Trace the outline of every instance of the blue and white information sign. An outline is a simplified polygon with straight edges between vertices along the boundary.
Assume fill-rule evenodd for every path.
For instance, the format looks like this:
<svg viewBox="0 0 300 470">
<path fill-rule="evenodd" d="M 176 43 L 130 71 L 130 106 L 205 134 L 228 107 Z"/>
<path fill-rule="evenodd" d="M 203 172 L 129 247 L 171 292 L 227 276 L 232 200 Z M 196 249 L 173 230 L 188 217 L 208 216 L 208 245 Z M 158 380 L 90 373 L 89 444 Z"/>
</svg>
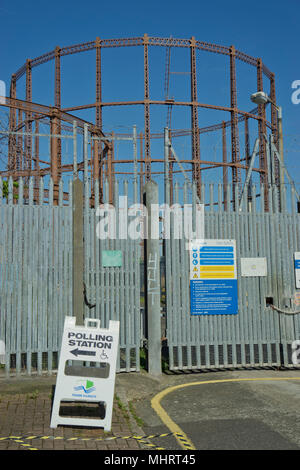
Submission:
<svg viewBox="0 0 300 470">
<path fill-rule="evenodd" d="M 236 261 L 236 244 L 235 240 L 193 240 L 190 244 L 190 302 L 192 315 L 227 314 L 238 314 L 237 278 Z"/>
<path fill-rule="evenodd" d="M 296 286 L 297 290 L 299 288 L 300 290 L 300 252 L 295 252 L 294 255 L 294 262 L 295 272 Z"/>
</svg>

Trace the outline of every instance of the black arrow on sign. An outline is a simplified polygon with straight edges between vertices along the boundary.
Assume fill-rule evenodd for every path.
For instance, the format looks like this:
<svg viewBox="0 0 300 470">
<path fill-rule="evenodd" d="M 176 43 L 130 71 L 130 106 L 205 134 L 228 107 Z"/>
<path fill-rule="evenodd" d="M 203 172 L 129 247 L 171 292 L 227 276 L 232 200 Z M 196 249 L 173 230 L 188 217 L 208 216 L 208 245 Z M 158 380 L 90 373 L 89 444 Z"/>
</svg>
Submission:
<svg viewBox="0 0 300 470">
<path fill-rule="evenodd" d="M 95 356 L 96 354 L 96 352 L 94 351 L 88 351 L 80 350 L 77 348 L 69 352 L 71 353 L 77 357 L 79 355 L 91 356 Z"/>
</svg>

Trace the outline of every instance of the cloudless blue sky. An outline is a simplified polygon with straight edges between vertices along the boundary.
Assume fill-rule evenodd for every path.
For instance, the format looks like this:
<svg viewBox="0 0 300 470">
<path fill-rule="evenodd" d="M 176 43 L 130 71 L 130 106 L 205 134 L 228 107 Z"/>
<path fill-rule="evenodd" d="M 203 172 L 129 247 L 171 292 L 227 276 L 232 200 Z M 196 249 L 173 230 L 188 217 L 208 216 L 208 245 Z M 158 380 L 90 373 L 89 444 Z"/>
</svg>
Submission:
<svg viewBox="0 0 300 470">
<path fill-rule="evenodd" d="M 283 108 L 285 143 L 285 156 L 289 170 L 293 174 L 296 181 L 300 182 L 299 168 L 300 146 L 299 131 L 300 105 L 292 104 L 291 99 L 292 90 L 291 85 L 294 80 L 300 80 L 299 41 L 300 0 L 287 0 L 283 2 L 267 0 L 254 0 L 247 2 L 232 0 L 225 1 L 215 0 L 213 2 L 190 0 L 181 1 L 177 0 L 121 1 L 101 1 L 53 0 L 49 2 L 42 1 L 0 0 L 1 27 L 0 32 L 1 43 L 0 54 L 0 79 L 5 81 L 8 95 L 10 76 L 29 58 L 34 58 L 48 51 L 53 50 L 56 45 L 65 46 L 93 40 L 98 36 L 102 38 L 135 37 L 146 33 L 150 36 L 185 38 L 195 37 L 199 40 L 227 46 L 234 45 L 238 49 L 254 57 L 261 57 L 268 68 L 275 73 L 277 90 L 277 101 Z M 213 87 L 226 94 L 225 105 L 230 105 L 226 102 L 228 94 L 220 80 L 210 82 L 199 54 L 199 64 L 198 88 L 203 102 L 213 102 Z M 85 100 L 81 91 L 75 100 L 76 90 L 70 85 L 69 92 L 74 95 L 72 100 L 66 91 L 65 98 L 76 104 L 92 102 L 88 90 Z M 182 77 L 173 75 L 170 84 L 176 98 L 180 88 Z M 83 60 L 83 83 L 89 85 L 87 62 Z M 110 78 L 106 77 L 104 92 L 113 100 L 113 89 L 109 89 Z M 111 117 L 111 129 L 108 124 L 107 130 L 111 130 L 118 120 L 118 115 Z M 238 97 L 244 108 L 249 94 Z M 217 116 L 209 116 L 208 123 L 219 122 Z M 163 94 L 164 69 L 162 67 L 160 80 Z M 201 89 L 201 66 L 206 81 Z M 152 131 L 161 131 L 159 121 Z M 199 117 L 200 125 L 206 125 L 205 118 Z M 179 59 L 178 66 L 183 65 L 185 59 Z M 224 63 L 224 56 L 220 56 L 220 64 Z M 125 81 L 130 87 L 130 75 Z M 255 106 L 249 101 L 249 110 Z M 132 116 L 129 125 L 135 124 Z M 207 86 L 207 100 L 204 90 Z M 203 62 L 207 56 L 203 53 Z M 104 59 L 109 60 L 108 54 Z"/>
</svg>

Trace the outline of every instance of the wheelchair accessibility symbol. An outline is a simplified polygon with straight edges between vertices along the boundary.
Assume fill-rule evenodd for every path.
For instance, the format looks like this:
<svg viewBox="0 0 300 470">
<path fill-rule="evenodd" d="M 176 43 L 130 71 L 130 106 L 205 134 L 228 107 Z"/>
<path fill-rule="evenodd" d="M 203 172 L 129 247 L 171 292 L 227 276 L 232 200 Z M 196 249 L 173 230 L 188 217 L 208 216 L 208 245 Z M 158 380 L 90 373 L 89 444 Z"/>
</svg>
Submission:
<svg viewBox="0 0 300 470">
<path fill-rule="evenodd" d="M 102 351 L 100 357 L 100 359 L 104 360 L 109 358 L 108 357 L 106 353 L 104 352 L 106 351 Z"/>
</svg>

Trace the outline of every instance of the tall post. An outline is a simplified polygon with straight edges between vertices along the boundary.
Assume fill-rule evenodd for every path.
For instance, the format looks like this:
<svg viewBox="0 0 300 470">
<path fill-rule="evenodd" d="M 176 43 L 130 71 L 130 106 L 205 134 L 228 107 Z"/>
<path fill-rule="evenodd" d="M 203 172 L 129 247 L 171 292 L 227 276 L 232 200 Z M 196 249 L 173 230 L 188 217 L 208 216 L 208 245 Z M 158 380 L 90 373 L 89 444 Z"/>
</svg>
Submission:
<svg viewBox="0 0 300 470">
<path fill-rule="evenodd" d="M 100 128 L 102 131 L 102 104 L 101 106 L 102 98 L 102 93 L 101 72 L 101 41 L 99 37 L 97 37 L 96 40 L 96 126 Z"/>
<path fill-rule="evenodd" d="M 35 182 L 35 186 L 37 193 L 37 199 L 38 201 L 39 187 L 39 179 L 40 175 L 39 172 L 40 168 L 39 161 L 39 137 L 37 134 L 34 139 L 34 149 L 35 147 L 34 156 L 34 168 L 36 171 Z M 39 121 L 38 116 L 35 115 L 36 119 L 35 120 L 35 133 L 38 134 L 39 132 Z"/>
<path fill-rule="evenodd" d="M 276 107 L 276 95 L 275 80 L 275 76 L 276 75 L 272 74 L 270 80 L 270 89 L 271 111 L 271 119 L 272 131 L 274 143 L 278 149 L 278 113 Z M 276 184 L 279 184 L 279 163 L 277 159 L 275 159 L 274 163 L 273 161 L 275 172 L 275 178 Z"/>
<path fill-rule="evenodd" d="M 72 295 L 73 309 L 73 316 L 76 317 L 76 324 L 83 325 L 84 319 L 84 262 L 83 239 L 83 182 L 76 177 L 73 181 L 72 199 L 73 203 L 72 210 L 73 208 L 73 291 Z"/>
<path fill-rule="evenodd" d="M 244 127 L 245 139 L 245 155 L 247 170 L 249 169 L 250 161 L 250 147 L 249 130 L 249 126 L 248 117 L 245 117 Z M 251 205 L 252 197 L 252 179 L 250 178 L 248 186 L 248 199 L 247 204 L 248 202 L 250 206 Z"/>
<path fill-rule="evenodd" d="M 151 166 L 150 145 L 150 106 L 149 83 L 149 74 L 148 51 L 148 47 L 149 39 L 147 33 L 144 36 L 144 113 L 145 139 L 144 143 L 145 147 L 145 180 L 148 181 L 151 179 Z"/>
<path fill-rule="evenodd" d="M 112 139 L 108 152 L 107 157 L 108 155 L 107 164 L 108 166 L 107 177 L 109 184 L 109 203 L 113 205 L 114 195 L 114 162 L 113 164 L 114 158 L 114 132 L 112 132 Z"/>
<path fill-rule="evenodd" d="M 259 104 L 258 107 L 259 120 L 258 123 L 259 145 L 259 151 L 260 169 L 264 170 L 260 175 L 260 183 L 264 185 L 264 203 L 265 211 L 268 211 L 268 205 L 269 207 L 268 198 L 267 175 L 267 169 L 266 148 L 266 144 L 264 135 L 266 134 L 266 119 L 265 104 Z M 262 65 L 262 61 L 259 57 L 257 60 L 257 91 L 263 91 L 263 80 Z"/>
<path fill-rule="evenodd" d="M 17 151 L 16 142 L 17 140 L 15 135 L 9 135 L 8 158 L 8 170 L 17 170 Z M 9 115 L 9 131 L 16 131 L 17 117 L 17 113 L 15 108 L 10 108 Z M 11 78 L 10 93 L 10 98 L 15 99 L 16 97 L 16 77 L 14 73 Z"/>
<path fill-rule="evenodd" d="M 238 125 L 237 102 L 237 95 L 236 72 L 236 56 L 235 47 L 231 45 L 230 50 L 230 85 L 231 113 L 231 136 L 232 158 L 232 163 L 239 163 L 239 140 Z M 241 181 L 241 170 L 233 165 L 232 170 L 233 195 L 234 196 L 236 184 L 238 188 Z M 233 196 L 233 202 L 235 199 Z"/>
<path fill-rule="evenodd" d="M 97 139 L 97 134 L 92 134 L 92 137 L 95 137 L 95 139 L 92 139 L 92 153 L 93 157 L 92 161 L 93 165 L 92 164 L 93 170 L 93 192 L 95 198 L 95 191 L 94 193 L 95 183 L 97 181 L 99 181 L 99 151 L 98 153 L 99 146 L 99 142 Z M 99 201 L 94 201 L 95 207 L 99 204 Z"/>
<path fill-rule="evenodd" d="M 78 171 L 77 152 L 77 123 L 75 119 L 73 122 L 73 179 L 76 179 L 78 176 Z"/>
<path fill-rule="evenodd" d="M 31 103 L 32 99 L 32 73 L 31 62 L 28 58 L 26 64 L 26 101 Z M 25 144 L 25 152 L 26 164 L 25 168 L 29 171 L 29 176 L 31 171 L 32 161 L 32 135 L 26 135 L 24 140 Z M 25 132 L 31 134 L 32 132 L 32 112 L 26 112 L 25 118 L 26 122 L 25 127 Z"/>
<path fill-rule="evenodd" d="M 171 206 L 173 203 L 173 172 L 174 158 L 172 154 L 171 147 L 169 147 L 169 182 L 170 200 L 169 202 Z M 170 128 L 168 132 L 169 142 L 171 142 L 171 132 Z"/>
<path fill-rule="evenodd" d="M 60 52 L 60 48 L 58 45 L 55 49 L 55 91 L 54 89 L 55 94 L 54 101 L 55 99 L 55 104 L 54 106 L 59 110 L 61 107 L 61 73 Z M 60 177 L 61 165 L 61 139 L 57 137 L 57 148 L 58 156 L 57 154 L 58 168 L 58 173 Z M 57 124 L 57 134 L 61 136 L 61 121 L 59 117 Z"/>
<path fill-rule="evenodd" d="M 198 115 L 197 96 L 196 61 L 196 42 L 193 36 L 190 41 L 190 55 L 191 89 L 191 115 L 192 137 L 192 145 L 193 175 L 193 179 L 196 183 L 197 187 L 197 193 L 200 200 L 201 197 L 201 176 L 200 153 L 200 139 L 199 134 Z"/>
<path fill-rule="evenodd" d="M 50 132 L 51 136 L 50 141 L 50 156 L 51 160 L 50 167 L 51 177 L 53 181 L 54 195 L 54 205 L 58 205 L 59 183 L 58 155 L 58 139 L 54 136 L 58 134 L 58 117 L 54 114 L 50 119 Z"/>
<path fill-rule="evenodd" d="M 137 194 L 138 174 L 137 161 L 137 129 L 135 124 L 133 127 L 133 147 L 134 167 L 134 192 L 135 190 L 134 197 L 134 201 L 136 204 L 138 199 Z"/>
<path fill-rule="evenodd" d="M 228 175 L 228 166 L 223 165 L 223 196 L 224 200 L 223 202 L 225 212 L 227 209 L 227 195 Z M 226 131 L 226 124 L 223 120 L 222 125 L 222 151 L 223 163 L 226 164 L 227 162 L 227 152 Z"/>
<path fill-rule="evenodd" d="M 23 169 L 23 137 L 22 135 L 18 135 L 17 138 L 17 151 L 16 166 L 17 170 L 19 170 Z M 21 127 L 19 127 L 23 120 L 23 113 L 21 109 L 18 109 L 17 118 L 17 123 L 19 128 Z"/>
<path fill-rule="evenodd" d="M 280 205 L 281 211 L 284 206 L 283 204 L 284 176 L 285 171 L 284 170 L 284 163 L 283 142 L 283 138 L 282 117 L 282 108 L 278 106 L 278 131 L 279 145 L 279 149 L 280 159 L 282 163 L 282 165 L 280 165 L 279 175 L 280 191 Z"/>
<path fill-rule="evenodd" d="M 148 372 L 152 375 L 160 375 L 162 371 L 161 366 L 161 328 L 160 305 L 160 257 L 159 234 L 159 221 L 158 204 L 159 200 L 158 193 L 158 185 L 153 181 L 148 181 L 145 185 L 144 201 L 147 209 L 148 217 L 147 231 L 146 250 L 146 305 L 148 333 Z"/>
<path fill-rule="evenodd" d="M 143 202 L 143 197 L 144 179 L 144 169 L 143 164 L 144 166 L 143 153 L 143 134 L 141 131 L 139 135 L 140 143 L 140 199 L 141 205 Z"/>
<path fill-rule="evenodd" d="M 164 197 L 165 195 L 165 204 L 172 204 L 170 201 L 170 182 L 169 155 L 170 151 L 168 143 L 169 137 L 169 129 L 165 127 L 164 132 L 164 168 L 165 192 Z"/>
</svg>

